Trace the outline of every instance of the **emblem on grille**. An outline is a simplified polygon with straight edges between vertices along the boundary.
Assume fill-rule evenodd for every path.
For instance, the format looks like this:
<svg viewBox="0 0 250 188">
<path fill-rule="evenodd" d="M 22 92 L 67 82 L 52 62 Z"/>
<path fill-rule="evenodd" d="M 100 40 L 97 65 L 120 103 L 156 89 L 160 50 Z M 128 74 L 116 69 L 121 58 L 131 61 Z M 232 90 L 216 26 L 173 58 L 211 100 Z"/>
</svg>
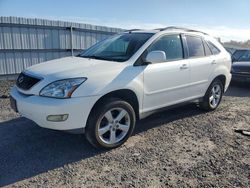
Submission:
<svg viewBox="0 0 250 188">
<path fill-rule="evenodd" d="M 18 77 L 18 82 L 21 83 L 23 82 L 24 78 L 22 75 L 19 79 Z"/>
</svg>

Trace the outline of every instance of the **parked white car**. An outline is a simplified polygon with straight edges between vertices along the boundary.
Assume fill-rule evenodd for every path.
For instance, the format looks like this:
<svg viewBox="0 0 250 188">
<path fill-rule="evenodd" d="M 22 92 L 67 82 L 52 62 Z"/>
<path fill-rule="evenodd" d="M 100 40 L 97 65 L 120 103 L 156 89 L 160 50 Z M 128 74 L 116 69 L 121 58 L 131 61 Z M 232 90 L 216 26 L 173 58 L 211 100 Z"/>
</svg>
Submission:
<svg viewBox="0 0 250 188">
<path fill-rule="evenodd" d="M 16 86 L 11 90 L 11 107 L 25 117 L 34 121 L 41 127 L 72 132 L 84 132 L 89 142 L 96 147 L 113 148 L 120 146 L 131 136 L 135 126 L 136 120 L 141 119 L 154 112 L 170 106 L 186 102 L 196 102 L 200 108 L 210 111 L 216 109 L 220 103 L 223 94 L 228 88 L 231 78 L 231 56 L 215 39 L 204 33 L 197 31 L 181 28 L 169 27 L 164 29 L 150 30 L 131 30 L 111 37 L 96 44 L 76 57 L 69 57 L 53 60 L 30 67 L 19 75 Z"/>
</svg>

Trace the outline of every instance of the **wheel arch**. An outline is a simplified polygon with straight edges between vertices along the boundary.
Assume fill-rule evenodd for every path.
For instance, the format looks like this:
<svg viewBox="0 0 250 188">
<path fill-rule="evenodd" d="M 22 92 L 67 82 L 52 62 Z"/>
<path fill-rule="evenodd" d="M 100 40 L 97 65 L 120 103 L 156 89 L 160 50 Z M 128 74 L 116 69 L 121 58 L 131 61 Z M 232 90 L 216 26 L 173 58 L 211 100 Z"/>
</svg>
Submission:
<svg viewBox="0 0 250 188">
<path fill-rule="evenodd" d="M 97 106 L 102 104 L 106 99 L 111 98 L 118 98 L 127 102 L 132 106 L 135 112 L 137 120 L 140 116 L 139 114 L 139 110 L 140 106 L 138 97 L 135 92 L 129 89 L 120 89 L 118 90 L 112 91 L 108 93 L 105 94 L 99 98 L 93 106 L 89 114 L 89 117 L 93 111 Z"/>
<path fill-rule="evenodd" d="M 223 74 L 221 74 L 217 76 L 212 80 L 211 84 L 212 83 L 217 79 L 221 81 L 223 85 L 223 91 L 225 92 L 226 78 L 227 77 Z"/>
</svg>

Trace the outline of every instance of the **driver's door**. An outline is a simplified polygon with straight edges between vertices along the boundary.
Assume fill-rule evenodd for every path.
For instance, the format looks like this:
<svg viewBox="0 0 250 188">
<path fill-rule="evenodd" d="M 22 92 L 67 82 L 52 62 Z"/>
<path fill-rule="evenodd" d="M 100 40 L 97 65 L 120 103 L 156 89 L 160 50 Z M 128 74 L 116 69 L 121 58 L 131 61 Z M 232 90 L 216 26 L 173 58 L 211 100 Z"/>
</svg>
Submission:
<svg viewBox="0 0 250 188">
<path fill-rule="evenodd" d="M 155 63 L 149 64 L 144 70 L 144 93 L 143 112 L 146 112 L 163 107 L 181 102 L 187 100 L 191 97 L 189 93 L 190 75 L 190 68 L 188 60 L 184 59 L 183 48 L 180 35 L 167 35 L 163 36 L 158 39 L 149 47 L 148 52 L 153 51 L 164 51 L 166 54 L 166 62 Z"/>
</svg>

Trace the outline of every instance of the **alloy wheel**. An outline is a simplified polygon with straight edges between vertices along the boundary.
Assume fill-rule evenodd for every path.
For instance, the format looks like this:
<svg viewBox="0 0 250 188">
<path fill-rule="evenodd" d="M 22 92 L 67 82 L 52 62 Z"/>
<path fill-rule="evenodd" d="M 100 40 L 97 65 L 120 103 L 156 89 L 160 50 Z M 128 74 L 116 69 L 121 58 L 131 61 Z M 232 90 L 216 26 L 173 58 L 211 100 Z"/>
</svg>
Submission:
<svg viewBox="0 0 250 188">
<path fill-rule="evenodd" d="M 216 108 L 218 105 L 220 101 L 222 92 L 221 88 L 219 84 L 217 84 L 213 86 L 211 90 L 209 99 L 209 103 L 212 108 Z"/>
<path fill-rule="evenodd" d="M 97 134 L 100 140 L 106 144 L 110 144 L 109 145 L 118 143 L 119 142 L 126 136 L 130 128 L 131 121 L 130 118 L 129 114 L 125 109 L 121 108 L 113 108 L 109 110 L 108 110 L 102 117 L 98 124 Z"/>
</svg>

